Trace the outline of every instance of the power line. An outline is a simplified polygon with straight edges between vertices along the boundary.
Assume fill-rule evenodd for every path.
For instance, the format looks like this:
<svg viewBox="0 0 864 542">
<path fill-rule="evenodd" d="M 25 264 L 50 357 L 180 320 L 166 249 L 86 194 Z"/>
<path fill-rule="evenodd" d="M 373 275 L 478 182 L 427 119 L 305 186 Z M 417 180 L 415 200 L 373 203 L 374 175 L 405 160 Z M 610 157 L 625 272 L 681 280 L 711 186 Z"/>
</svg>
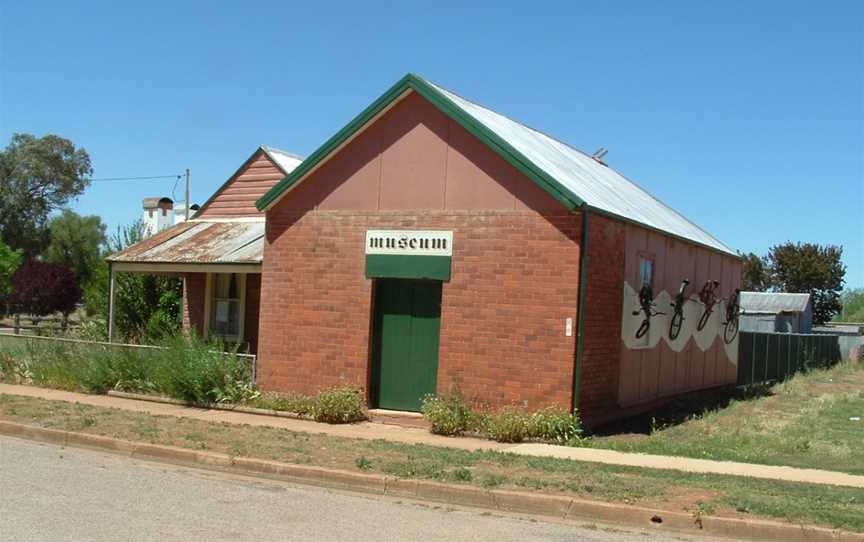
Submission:
<svg viewBox="0 0 864 542">
<path fill-rule="evenodd" d="M 105 181 L 124 181 L 147 180 L 170 179 L 179 179 L 183 174 L 177 174 L 175 175 L 147 176 L 137 177 L 125 177 L 103 178 L 90 179 L 90 181 L 98 182 Z"/>
</svg>

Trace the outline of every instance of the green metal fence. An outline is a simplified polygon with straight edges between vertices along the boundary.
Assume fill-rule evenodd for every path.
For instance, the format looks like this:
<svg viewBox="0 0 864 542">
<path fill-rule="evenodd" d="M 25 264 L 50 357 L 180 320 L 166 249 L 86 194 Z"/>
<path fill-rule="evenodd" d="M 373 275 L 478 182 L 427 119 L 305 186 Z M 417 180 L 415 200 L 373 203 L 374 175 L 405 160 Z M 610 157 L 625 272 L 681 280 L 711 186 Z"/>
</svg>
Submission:
<svg viewBox="0 0 864 542">
<path fill-rule="evenodd" d="M 738 385 L 748 385 L 761 383 L 782 381 L 798 372 L 804 371 L 819 367 L 828 367 L 840 361 L 841 356 L 838 335 L 741 332 L 739 338 L 738 367 Z"/>
</svg>

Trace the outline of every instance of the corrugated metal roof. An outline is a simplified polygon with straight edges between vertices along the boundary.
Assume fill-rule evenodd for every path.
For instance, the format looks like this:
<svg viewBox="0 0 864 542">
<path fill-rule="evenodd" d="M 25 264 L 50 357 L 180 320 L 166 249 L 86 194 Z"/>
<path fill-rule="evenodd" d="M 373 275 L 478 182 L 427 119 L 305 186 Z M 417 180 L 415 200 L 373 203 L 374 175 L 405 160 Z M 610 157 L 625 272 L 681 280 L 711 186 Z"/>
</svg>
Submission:
<svg viewBox="0 0 864 542">
<path fill-rule="evenodd" d="M 633 182 L 611 168 L 598 162 L 586 154 L 540 132 L 468 100 L 430 82 L 426 81 L 459 108 L 492 131 L 579 198 L 592 207 L 718 250 L 735 255 L 735 251 Z"/>
<path fill-rule="evenodd" d="M 286 175 L 290 173 L 303 161 L 303 157 L 272 147 L 262 145 L 261 148 L 282 170 Z"/>
<path fill-rule="evenodd" d="M 742 312 L 746 314 L 778 314 L 784 312 L 805 312 L 810 300 L 810 294 L 806 293 L 783 293 L 761 292 L 741 292 L 740 303 Z"/>
<path fill-rule="evenodd" d="M 193 220 L 178 224 L 108 257 L 107 261 L 131 263 L 239 263 L 260 264 L 263 258 L 265 226 L 264 221 L 204 221 Z"/>
</svg>

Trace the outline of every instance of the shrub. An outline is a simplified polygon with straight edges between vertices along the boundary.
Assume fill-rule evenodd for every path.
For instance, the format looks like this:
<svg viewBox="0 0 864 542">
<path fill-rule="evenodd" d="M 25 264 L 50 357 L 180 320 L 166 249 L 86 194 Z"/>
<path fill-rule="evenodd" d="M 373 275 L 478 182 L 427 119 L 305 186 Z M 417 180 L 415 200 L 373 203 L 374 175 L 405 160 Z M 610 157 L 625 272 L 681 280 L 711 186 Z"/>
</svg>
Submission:
<svg viewBox="0 0 864 542">
<path fill-rule="evenodd" d="M 454 390 L 440 396 L 428 395 L 423 399 L 421 410 L 425 419 L 430 423 L 432 433 L 450 436 L 461 434 L 465 432 L 477 429 L 480 424 L 480 416 L 470 408 L 459 390 Z"/>
<path fill-rule="evenodd" d="M 495 414 L 488 416 L 485 423 L 485 431 L 490 438 L 499 442 L 516 443 L 521 442 L 528 437 L 529 417 L 525 414 L 514 409 L 506 408 Z"/>
<path fill-rule="evenodd" d="M 365 403 L 360 389 L 349 386 L 345 386 L 322 391 L 316 396 L 312 409 L 312 416 L 315 421 L 335 424 L 366 420 Z"/>
<path fill-rule="evenodd" d="M 572 445 L 578 443 L 581 439 L 582 430 L 579 418 L 577 413 L 572 413 L 553 407 L 549 407 L 532 413 L 528 419 L 527 436 L 531 438 L 562 444 Z"/>
</svg>

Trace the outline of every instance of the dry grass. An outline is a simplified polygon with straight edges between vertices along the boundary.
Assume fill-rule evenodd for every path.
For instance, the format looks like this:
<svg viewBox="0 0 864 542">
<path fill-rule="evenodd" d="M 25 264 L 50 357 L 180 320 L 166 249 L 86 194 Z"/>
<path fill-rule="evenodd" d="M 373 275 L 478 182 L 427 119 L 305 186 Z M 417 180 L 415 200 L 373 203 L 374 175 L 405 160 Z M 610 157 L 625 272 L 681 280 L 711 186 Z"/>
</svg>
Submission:
<svg viewBox="0 0 864 542">
<path fill-rule="evenodd" d="M 383 473 L 404 478 L 416 478 L 477 485 L 488 488 L 499 487 L 570 495 L 607 501 L 637 504 L 678 511 L 685 510 L 693 514 L 695 519 L 706 514 L 741 517 L 765 517 L 825 525 L 864 532 L 864 490 L 779 482 L 722 476 L 688 474 L 671 471 L 629 468 L 480 451 L 473 452 L 419 445 L 407 445 L 383 441 L 368 441 L 292 432 L 282 429 L 224 424 L 96 407 L 66 402 L 6 395 L 0 395 L 0 419 L 137 441 L 143 441 L 230 454 L 349 470 Z"/>
<path fill-rule="evenodd" d="M 594 437 L 590 442 L 591 446 L 638 452 L 843 471 L 864 475 L 864 364 L 845 363 L 832 368 L 799 375 L 753 395 L 740 396 L 718 406 L 710 406 L 686 419 L 666 422 L 661 418 L 647 434 L 621 433 Z"/>
</svg>

